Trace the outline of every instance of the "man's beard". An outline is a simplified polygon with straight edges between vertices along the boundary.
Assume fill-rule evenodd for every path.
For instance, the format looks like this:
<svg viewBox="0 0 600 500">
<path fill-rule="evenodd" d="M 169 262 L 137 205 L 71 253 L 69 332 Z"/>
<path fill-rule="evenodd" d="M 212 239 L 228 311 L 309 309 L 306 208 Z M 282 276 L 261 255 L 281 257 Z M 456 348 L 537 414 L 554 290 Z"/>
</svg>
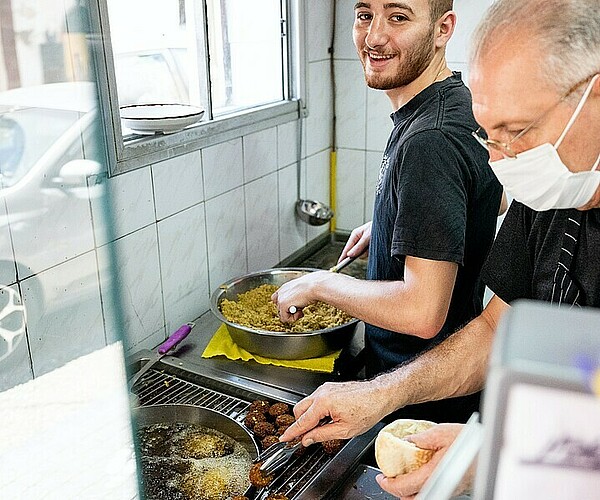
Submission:
<svg viewBox="0 0 600 500">
<path fill-rule="evenodd" d="M 371 88 L 381 90 L 389 90 L 408 85 L 419 77 L 429 65 L 434 55 L 433 47 L 434 41 L 434 30 L 432 29 L 409 51 L 404 53 L 405 57 L 397 73 L 391 76 L 387 76 L 380 74 L 365 74 L 366 83 Z M 366 60 L 369 56 L 365 54 L 365 58 L 362 59 L 363 66 L 366 70 Z"/>
</svg>

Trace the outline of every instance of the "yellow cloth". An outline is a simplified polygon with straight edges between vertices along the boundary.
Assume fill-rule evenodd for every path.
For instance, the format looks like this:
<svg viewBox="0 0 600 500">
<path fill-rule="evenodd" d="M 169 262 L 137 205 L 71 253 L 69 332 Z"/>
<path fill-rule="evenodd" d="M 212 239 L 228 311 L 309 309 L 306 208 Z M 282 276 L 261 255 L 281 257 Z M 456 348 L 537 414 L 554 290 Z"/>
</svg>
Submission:
<svg viewBox="0 0 600 500">
<path fill-rule="evenodd" d="M 245 361 L 254 360 L 261 364 L 269 364 L 277 366 L 309 370 L 312 371 L 329 373 L 333 372 L 335 360 L 339 357 L 341 351 L 337 351 L 331 354 L 322 357 L 300 360 L 279 360 L 264 357 L 250 353 L 233 342 L 225 324 L 221 324 L 208 344 L 202 355 L 203 358 L 209 358 L 220 355 L 223 355 L 232 360 L 236 360 L 241 359 Z"/>
</svg>

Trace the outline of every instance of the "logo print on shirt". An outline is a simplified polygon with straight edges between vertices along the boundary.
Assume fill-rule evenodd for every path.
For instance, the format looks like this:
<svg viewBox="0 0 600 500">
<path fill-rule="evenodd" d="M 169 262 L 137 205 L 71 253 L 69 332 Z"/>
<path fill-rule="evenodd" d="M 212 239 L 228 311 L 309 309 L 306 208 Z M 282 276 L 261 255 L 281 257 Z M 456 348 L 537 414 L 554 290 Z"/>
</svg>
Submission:
<svg viewBox="0 0 600 500">
<path fill-rule="evenodd" d="M 389 159 L 387 155 L 384 155 L 382 159 L 375 192 L 376 196 L 377 196 L 381 193 L 382 189 L 383 180 L 386 173 L 389 167 Z"/>
</svg>

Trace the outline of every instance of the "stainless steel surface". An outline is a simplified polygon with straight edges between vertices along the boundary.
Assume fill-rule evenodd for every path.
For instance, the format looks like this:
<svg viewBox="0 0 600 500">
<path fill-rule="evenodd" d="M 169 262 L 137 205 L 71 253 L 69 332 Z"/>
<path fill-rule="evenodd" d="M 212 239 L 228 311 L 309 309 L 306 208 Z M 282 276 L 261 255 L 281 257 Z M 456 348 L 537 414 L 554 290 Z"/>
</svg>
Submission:
<svg viewBox="0 0 600 500">
<path fill-rule="evenodd" d="M 235 343 L 249 352 L 270 358 L 281 359 L 303 359 L 319 357 L 346 347 L 352 340 L 358 321 L 355 319 L 343 325 L 311 332 L 297 333 L 268 332 L 247 327 L 231 322 L 224 317 L 220 310 L 220 305 L 223 299 L 237 300 L 238 295 L 264 284 L 270 284 L 278 286 L 290 280 L 316 270 L 307 268 L 283 268 L 267 270 L 249 274 L 229 281 L 224 284 L 214 292 L 211 298 L 211 310 L 219 320 L 226 324 L 227 328 Z"/>
<path fill-rule="evenodd" d="M 308 223 L 309 225 L 318 226 L 325 224 L 331 220 L 334 214 L 334 212 L 326 205 L 318 201 L 312 200 L 303 200 L 305 199 L 297 201 L 295 206 L 296 212 L 300 219 Z"/>
<path fill-rule="evenodd" d="M 256 462 L 262 462 L 260 469 L 262 471 L 266 474 L 270 474 L 279 469 L 279 467 L 283 466 L 302 445 L 300 441 L 290 446 L 288 443 L 280 442 L 274 444 L 270 446 L 257 457 Z"/>
<path fill-rule="evenodd" d="M 207 408 L 188 404 L 159 404 L 134 408 L 133 416 L 138 426 L 143 426 L 161 423 L 175 423 L 180 422 L 201 425 L 218 431 L 234 439 L 246 449 L 253 460 L 258 456 L 259 450 L 258 446 L 250 432 L 242 425 L 226 415 Z"/>
<path fill-rule="evenodd" d="M 293 404 L 299 400 L 301 396 L 261 383 L 218 370 L 214 366 L 191 364 L 184 360 L 170 356 L 164 358 L 147 373 L 135 388 L 136 396 L 140 405 L 161 404 L 191 404 L 206 407 L 224 414 L 238 422 L 242 422 L 250 402 L 255 399 L 265 399 Z M 269 492 L 285 494 L 290 500 L 313 500 L 323 498 L 344 498 L 331 495 L 336 486 L 342 484 L 360 462 L 362 456 L 372 445 L 377 433 L 383 425 L 378 425 L 370 431 L 347 442 L 343 448 L 333 457 L 324 453 L 321 447 L 315 446 L 308 448 L 306 453 L 299 457 L 294 457 L 282 470 L 269 488 Z M 132 356 L 129 361 L 138 366 L 151 351 L 142 351 Z"/>
<path fill-rule="evenodd" d="M 358 257 L 346 257 L 345 259 L 333 266 L 328 270 L 331 272 L 339 272 L 342 270 L 356 259 Z"/>
<path fill-rule="evenodd" d="M 224 356 L 218 356 L 211 358 L 202 358 L 202 354 L 215 332 L 222 324 L 211 311 L 198 318 L 194 330 L 177 350 L 177 358 L 165 357 L 160 363 L 180 362 L 191 370 L 197 371 L 212 379 L 224 380 L 230 385 L 253 389 L 256 385 L 260 393 L 260 387 L 267 385 L 271 391 L 279 391 L 278 399 L 285 398 L 292 393 L 296 401 L 308 395 L 325 382 L 332 381 L 355 380 L 363 366 L 362 357 L 364 346 L 364 324 L 359 322 L 354 336 L 348 347 L 343 349 L 340 357 L 336 360 L 333 373 L 318 372 L 261 364 L 254 361 L 230 360 Z M 152 351 L 146 350 L 139 353 L 145 358 L 152 356 Z"/>
<path fill-rule="evenodd" d="M 352 474 L 344 483 L 340 490 L 336 491 L 332 498 L 337 498 L 347 500 L 363 500 L 367 499 L 378 500 L 394 500 L 396 497 L 382 490 L 375 478 L 375 477 L 382 472 L 378 469 L 370 466 L 362 465 L 354 469 Z"/>
</svg>

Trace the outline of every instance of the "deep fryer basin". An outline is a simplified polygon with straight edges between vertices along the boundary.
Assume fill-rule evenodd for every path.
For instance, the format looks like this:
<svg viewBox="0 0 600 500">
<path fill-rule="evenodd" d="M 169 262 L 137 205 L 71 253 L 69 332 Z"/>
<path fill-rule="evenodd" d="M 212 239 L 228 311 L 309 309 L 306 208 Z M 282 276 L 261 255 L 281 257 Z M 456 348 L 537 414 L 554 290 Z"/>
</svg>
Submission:
<svg viewBox="0 0 600 500">
<path fill-rule="evenodd" d="M 227 320 L 221 312 L 220 305 L 223 299 L 236 300 L 239 294 L 246 292 L 264 284 L 280 286 L 286 282 L 319 269 L 305 268 L 276 268 L 249 274 L 233 279 L 223 284 L 211 296 L 211 310 L 226 326 L 232 338 L 236 344 L 251 353 L 270 358 L 288 360 L 313 358 L 323 356 L 343 348 L 351 342 L 358 320 L 354 319 L 345 324 L 330 328 L 301 333 L 270 332 L 240 325 Z"/>
<path fill-rule="evenodd" d="M 134 419 L 138 427 L 161 423 L 167 424 L 180 422 L 196 424 L 216 430 L 232 438 L 241 444 L 248 452 L 253 461 L 259 454 L 258 446 L 249 432 L 241 425 L 230 417 L 209 409 L 193 405 L 179 404 L 161 404 L 159 405 L 151 405 L 134 408 L 133 413 Z"/>
<path fill-rule="evenodd" d="M 258 446 L 251 434 L 239 423 L 227 416 L 212 410 L 198 406 L 183 404 L 162 404 L 158 405 L 141 406 L 133 409 L 133 418 L 138 428 L 149 425 L 161 423 L 165 424 L 182 423 L 195 424 L 215 430 L 232 438 L 242 445 L 248 452 L 252 461 L 258 456 L 259 451 Z M 250 486 L 243 494 L 248 494 L 251 490 Z"/>
</svg>

